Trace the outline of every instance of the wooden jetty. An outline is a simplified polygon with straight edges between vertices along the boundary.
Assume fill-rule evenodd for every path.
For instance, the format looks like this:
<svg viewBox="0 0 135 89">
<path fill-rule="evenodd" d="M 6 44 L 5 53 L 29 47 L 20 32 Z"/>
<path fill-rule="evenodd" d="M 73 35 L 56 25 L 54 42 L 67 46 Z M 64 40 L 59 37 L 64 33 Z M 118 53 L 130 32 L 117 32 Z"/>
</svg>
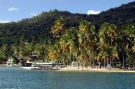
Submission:
<svg viewBox="0 0 135 89">
<path fill-rule="evenodd" d="M 32 64 L 32 68 L 33 66 L 32 70 L 58 70 L 59 68 L 59 66 L 57 64 L 53 63 L 34 63 L 36 64 Z"/>
</svg>

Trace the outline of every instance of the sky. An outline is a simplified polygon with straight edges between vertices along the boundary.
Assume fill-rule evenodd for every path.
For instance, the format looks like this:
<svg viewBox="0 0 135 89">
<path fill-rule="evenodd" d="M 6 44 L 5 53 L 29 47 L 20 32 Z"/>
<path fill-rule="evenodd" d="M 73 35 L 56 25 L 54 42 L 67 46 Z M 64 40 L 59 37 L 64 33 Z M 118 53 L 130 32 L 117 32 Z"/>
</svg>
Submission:
<svg viewBox="0 0 135 89">
<path fill-rule="evenodd" d="M 44 12 L 56 9 L 58 10 L 67 11 L 74 13 L 92 14 L 97 14 L 103 11 L 105 11 L 111 8 L 117 7 L 123 4 L 125 4 L 129 2 L 135 1 L 135 0 L 0 0 L 0 23 L 4 23 L 13 21 L 17 21 L 26 18 L 31 18 L 31 17 L 39 14 L 44 11 Z"/>
</svg>

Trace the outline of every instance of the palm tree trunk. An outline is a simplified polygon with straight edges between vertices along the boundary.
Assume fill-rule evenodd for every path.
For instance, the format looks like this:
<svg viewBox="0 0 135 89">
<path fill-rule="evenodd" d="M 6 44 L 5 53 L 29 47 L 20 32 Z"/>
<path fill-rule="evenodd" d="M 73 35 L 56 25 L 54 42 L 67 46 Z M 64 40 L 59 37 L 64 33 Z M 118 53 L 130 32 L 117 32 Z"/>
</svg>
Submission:
<svg viewBox="0 0 135 89">
<path fill-rule="evenodd" d="M 124 55 L 123 53 L 123 68 L 126 66 L 124 65 L 125 63 Z"/>
<path fill-rule="evenodd" d="M 104 67 L 105 69 L 105 65 L 106 61 L 105 60 L 107 59 L 104 59 Z"/>
<path fill-rule="evenodd" d="M 110 57 L 110 66 L 112 63 L 112 61 Z"/>
</svg>

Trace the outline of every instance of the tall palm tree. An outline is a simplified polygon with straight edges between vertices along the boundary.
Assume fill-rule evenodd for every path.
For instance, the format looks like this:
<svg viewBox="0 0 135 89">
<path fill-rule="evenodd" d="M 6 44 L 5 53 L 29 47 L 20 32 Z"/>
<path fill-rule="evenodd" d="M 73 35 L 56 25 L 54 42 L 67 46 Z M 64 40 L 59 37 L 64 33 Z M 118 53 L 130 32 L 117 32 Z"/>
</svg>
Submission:
<svg viewBox="0 0 135 89">
<path fill-rule="evenodd" d="M 71 61 L 75 60 L 76 52 L 76 29 L 74 28 L 69 28 L 71 29 L 67 29 L 61 37 L 59 41 L 59 43 L 62 54 L 64 57 L 61 58 L 67 59 L 66 60 L 71 62 Z"/>
<path fill-rule="evenodd" d="M 101 50 L 98 54 L 97 56 L 97 60 L 101 67 L 101 64 L 103 64 L 103 67 L 107 67 L 106 66 L 107 63 L 106 63 L 108 59 L 108 54 L 104 51 Z"/>
<path fill-rule="evenodd" d="M 128 63 L 131 68 L 131 60 L 133 63 L 134 59 L 134 55 L 133 57 L 134 52 L 135 38 L 135 26 L 133 25 L 128 25 L 124 28 L 124 32 L 123 30 L 126 40 L 124 41 L 125 43 L 125 47 L 124 48 L 126 52 L 127 58 L 127 60 L 130 62 Z"/>
<path fill-rule="evenodd" d="M 89 66 L 89 61 L 90 63 L 89 56 L 86 51 L 82 50 L 80 53 L 80 55 L 78 57 L 79 62 L 82 67 L 85 67 Z"/>
<path fill-rule="evenodd" d="M 34 47 L 33 53 L 34 53 L 37 58 L 37 59 L 44 60 L 46 61 L 45 56 L 48 56 L 46 55 L 47 51 L 46 49 L 47 47 L 45 44 L 41 43 L 37 44 L 35 44 Z"/>
<path fill-rule="evenodd" d="M 16 57 L 18 56 L 18 49 L 16 45 L 14 45 L 16 44 L 12 45 L 11 49 L 13 52 L 13 56 Z"/>
<path fill-rule="evenodd" d="M 54 26 L 52 26 L 51 31 L 51 32 L 54 36 L 55 37 L 59 37 L 61 33 L 62 33 L 64 29 L 64 23 L 65 25 L 64 20 L 63 18 L 60 18 L 56 20 Z"/>
<path fill-rule="evenodd" d="M 81 21 L 80 24 L 78 34 L 79 49 L 81 51 L 86 51 L 89 55 L 87 56 L 89 56 L 88 60 L 90 60 L 90 64 L 92 65 L 92 61 L 95 61 L 93 60 L 94 58 L 94 49 L 96 52 L 95 47 L 95 45 L 97 40 L 96 35 L 95 26 L 89 22 L 85 20 Z"/>
<path fill-rule="evenodd" d="M 57 45 L 56 44 L 48 48 L 48 56 L 51 61 L 55 62 L 59 60 L 59 49 Z"/>
<path fill-rule="evenodd" d="M 113 63 L 112 62 L 114 58 L 111 56 L 115 55 L 113 54 L 113 50 L 111 50 L 115 47 L 116 47 L 118 35 L 117 29 L 115 25 L 107 23 L 103 23 L 105 24 L 102 24 L 101 28 L 99 30 L 99 47 L 100 51 L 104 51 L 108 54 L 108 58 L 107 62 Z"/>
<path fill-rule="evenodd" d="M 6 53 L 6 51 L 4 47 L 1 47 L 0 50 L 0 63 L 4 62 L 3 61 L 3 59 L 7 58 Z"/>
</svg>

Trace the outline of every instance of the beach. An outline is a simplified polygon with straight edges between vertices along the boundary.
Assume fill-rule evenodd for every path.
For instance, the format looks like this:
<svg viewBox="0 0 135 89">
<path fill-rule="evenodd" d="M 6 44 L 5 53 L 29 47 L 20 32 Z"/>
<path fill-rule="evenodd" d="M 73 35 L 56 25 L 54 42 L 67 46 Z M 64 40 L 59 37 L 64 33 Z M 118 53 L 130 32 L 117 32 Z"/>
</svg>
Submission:
<svg viewBox="0 0 135 89">
<path fill-rule="evenodd" d="M 135 73 L 135 70 L 124 69 L 114 68 L 105 68 L 101 67 L 103 68 L 93 67 L 77 67 L 71 66 L 67 66 L 65 67 L 61 67 L 57 69 L 55 67 L 54 71 L 58 71 L 69 72 L 123 72 L 127 73 L 125 72 L 129 73 L 132 72 L 130 73 Z M 38 69 L 38 67 L 20 67 L 23 69 L 28 70 L 32 70 L 34 68 Z M 10 67 L 12 66 L 8 66 L 5 64 L 1 64 L 0 67 Z"/>
<path fill-rule="evenodd" d="M 58 70 L 56 71 L 63 71 L 67 72 L 65 71 L 69 72 L 67 71 L 78 72 L 131 72 L 135 73 L 135 70 L 122 69 L 116 68 L 98 68 L 86 67 L 88 68 L 84 67 L 81 67 L 77 68 L 79 67 L 68 66 L 66 67 L 61 68 Z"/>
</svg>

